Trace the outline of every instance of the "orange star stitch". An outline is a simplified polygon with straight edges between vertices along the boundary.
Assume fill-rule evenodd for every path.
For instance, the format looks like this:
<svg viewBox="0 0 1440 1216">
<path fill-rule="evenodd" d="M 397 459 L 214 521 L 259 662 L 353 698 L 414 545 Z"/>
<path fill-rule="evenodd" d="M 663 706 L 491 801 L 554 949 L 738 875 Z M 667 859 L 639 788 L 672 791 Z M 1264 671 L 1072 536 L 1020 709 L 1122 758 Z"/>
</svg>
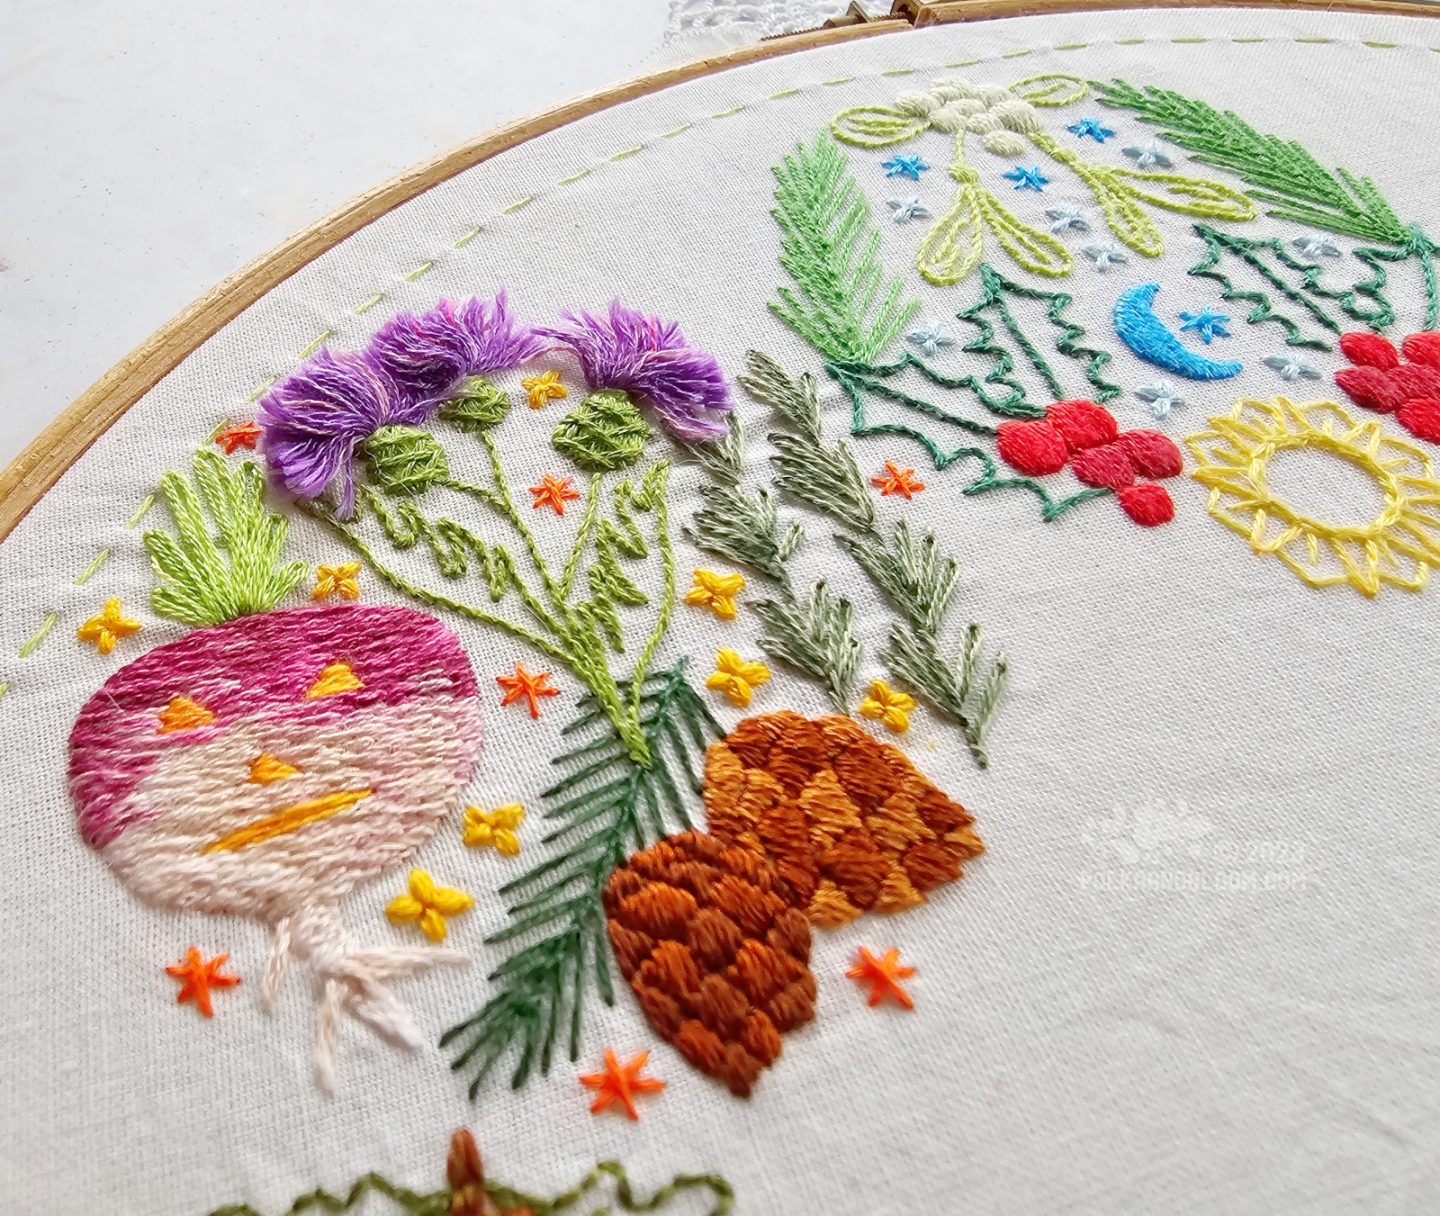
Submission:
<svg viewBox="0 0 1440 1216">
<path fill-rule="evenodd" d="M 109 654 L 120 640 L 142 629 L 141 622 L 121 616 L 121 598 L 111 597 L 106 601 L 100 614 L 90 618 L 77 628 L 76 635 L 80 641 L 94 643 L 102 655 Z"/>
<path fill-rule="evenodd" d="M 891 948 L 878 960 L 867 948 L 859 947 L 856 963 L 845 973 L 847 977 L 870 985 L 868 1004 L 873 1007 L 888 995 L 907 1010 L 915 1008 L 913 1000 L 898 981 L 915 975 L 915 967 L 899 965 L 899 949 Z"/>
<path fill-rule="evenodd" d="M 909 468 L 902 470 L 898 469 L 893 461 L 885 461 L 886 472 L 871 479 L 871 484 L 880 489 L 882 497 L 900 493 L 907 501 L 913 499 L 913 494 L 925 489 L 924 483 L 914 478 L 914 468 Z"/>
<path fill-rule="evenodd" d="M 560 381 L 558 372 L 550 369 L 538 376 L 528 377 L 521 379 L 521 387 L 527 391 L 529 407 L 533 409 L 541 409 L 550 399 L 562 399 L 568 397 L 568 390 Z"/>
<path fill-rule="evenodd" d="M 259 427 L 252 421 L 247 421 L 229 426 L 215 436 L 214 442 L 221 447 L 227 456 L 233 454 L 237 448 L 244 447 L 252 450 L 256 448 L 258 439 L 262 433 Z"/>
<path fill-rule="evenodd" d="M 228 960 L 228 953 L 222 953 L 207 961 L 202 956 L 198 948 L 192 946 L 179 964 L 165 967 L 167 974 L 182 981 L 182 985 L 177 997 L 177 1003 L 194 1002 L 202 1015 L 209 1018 L 214 1016 L 210 996 L 210 988 L 229 988 L 241 983 L 240 977 L 221 973 L 220 968 Z"/>
<path fill-rule="evenodd" d="M 607 1048 L 605 1054 L 605 1072 L 581 1075 L 580 1082 L 587 1088 L 598 1091 L 598 1096 L 590 1108 L 592 1114 L 599 1113 L 614 1103 L 619 1102 L 630 1120 L 637 1121 L 639 1116 L 633 1101 L 633 1095 L 659 1092 L 665 1088 L 665 1082 L 651 1078 L 638 1076 L 648 1061 L 648 1052 L 641 1052 L 621 1066 L 612 1048 Z"/>
<path fill-rule="evenodd" d="M 529 487 L 529 492 L 536 497 L 531 508 L 537 509 L 547 505 L 553 507 L 557 515 L 564 515 L 564 502 L 580 499 L 580 494 L 571 487 L 571 479 L 567 477 L 558 479 L 550 474 L 544 474 L 540 485 Z"/>
<path fill-rule="evenodd" d="M 496 682 L 506 690 L 501 702 L 502 708 L 523 698 L 528 699 L 530 717 L 539 719 L 538 697 L 559 696 L 559 690 L 547 685 L 550 673 L 544 672 L 533 674 L 528 672 L 521 663 L 517 661 L 514 675 L 496 676 Z"/>
</svg>

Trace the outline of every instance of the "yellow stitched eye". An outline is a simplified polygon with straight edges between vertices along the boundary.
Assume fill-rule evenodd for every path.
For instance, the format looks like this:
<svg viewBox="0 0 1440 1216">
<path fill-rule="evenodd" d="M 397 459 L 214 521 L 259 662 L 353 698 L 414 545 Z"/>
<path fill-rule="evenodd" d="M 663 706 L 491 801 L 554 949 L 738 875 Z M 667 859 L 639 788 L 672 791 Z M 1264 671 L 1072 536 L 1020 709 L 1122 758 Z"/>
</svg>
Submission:
<svg viewBox="0 0 1440 1216">
<path fill-rule="evenodd" d="M 348 664 L 342 661 L 335 661 L 325 667 L 305 694 L 307 699 L 314 699 L 356 690 L 363 688 L 363 683 L 355 674 Z"/>
<path fill-rule="evenodd" d="M 209 725 L 215 721 L 215 713 L 206 707 L 185 696 L 175 696 L 159 715 L 157 733 L 172 733 L 190 730 Z"/>
<path fill-rule="evenodd" d="M 269 753 L 260 753 L 250 764 L 248 782 L 259 784 L 268 784 L 298 774 L 301 770 Z"/>
</svg>

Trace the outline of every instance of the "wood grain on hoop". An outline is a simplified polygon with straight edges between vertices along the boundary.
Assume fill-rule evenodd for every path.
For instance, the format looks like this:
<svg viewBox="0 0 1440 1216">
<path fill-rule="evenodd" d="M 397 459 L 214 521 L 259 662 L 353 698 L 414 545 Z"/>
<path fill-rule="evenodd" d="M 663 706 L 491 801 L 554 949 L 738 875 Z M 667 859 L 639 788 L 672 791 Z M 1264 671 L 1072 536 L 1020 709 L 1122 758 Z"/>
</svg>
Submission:
<svg viewBox="0 0 1440 1216">
<path fill-rule="evenodd" d="M 925 24 L 1121 8 L 1276 7 L 1387 14 L 1440 16 L 1436 9 L 1402 0 L 965 0 L 927 5 L 913 0 L 896 0 L 895 10 L 910 17 L 804 33 L 747 46 L 616 85 L 507 126 L 417 166 L 363 194 L 232 274 L 132 351 L 48 425 L 0 475 L 0 540 L 4 539 L 58 478 L 131 406 L 195 348 L 282 281 L 366 225 L 428 189 L 485 160 L 579 118 L 698 77 L 779 55 L 912 28 L 910 22 Z"/>
</svg>

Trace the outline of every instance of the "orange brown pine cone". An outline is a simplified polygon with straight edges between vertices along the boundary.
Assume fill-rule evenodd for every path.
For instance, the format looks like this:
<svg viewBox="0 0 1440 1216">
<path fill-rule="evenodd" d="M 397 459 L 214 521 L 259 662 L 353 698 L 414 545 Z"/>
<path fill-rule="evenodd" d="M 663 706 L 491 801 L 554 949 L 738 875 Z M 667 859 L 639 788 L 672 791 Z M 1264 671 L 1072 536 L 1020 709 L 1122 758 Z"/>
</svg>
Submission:
<svg viewBox="0 0 1440 1216">
<path fill-rule="evenodd" d="M 923 893 L 961 876 L 963 862 L 984 850 L 968 812 L 922 775 L 896 747 L 876 741 L 854 720 L 836 716 L 808 719 L 788 710 L 744 719 L 707 753 L 704 797 L 711 836 L 762 854 L 774 867 L 780 883 L 817 925 L 842 926 L 866 911 L 896 912 L 925 901 Z"/>
<path fill-rule="evenodd" d="M 812 1019 L 817 986 L 808 967 L 811 931 L 806 915 L 788 901 L 788 891 L 758 852 L 724 843 L 700 832 L 687 832 L 661 841 L 634 856 L 611 876 L 604 897 L 610 937 L 622 973 L 630 982 L 652 1026 L 698 1069 L 725 1082 L 737 1096 L 747 1096 L 761 1071 L 780 1055 L 782 1035 Z"/>
</svg>

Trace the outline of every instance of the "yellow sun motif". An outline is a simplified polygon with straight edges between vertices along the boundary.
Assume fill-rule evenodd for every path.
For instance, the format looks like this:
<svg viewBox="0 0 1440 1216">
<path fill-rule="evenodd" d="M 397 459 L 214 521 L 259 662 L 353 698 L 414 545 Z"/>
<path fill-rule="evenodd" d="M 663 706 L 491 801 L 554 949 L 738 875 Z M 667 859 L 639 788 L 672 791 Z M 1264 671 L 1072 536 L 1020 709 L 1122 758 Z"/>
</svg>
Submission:
<svg viewBox="0 0 1440 1216">
<path fill-rule="evenodd" d="M 1240 399 L 1228 416 L 1209 418 L 1212 428 L 1184 439 L 1198 463 L 1191 476 L 1210 488 L 1208 511 L 1228 527 L 1248 538 L 1255 553 L 1275 555 L 1311 587 L 1348 583 L 1372 598 L 1384 583 L 1411 590 L 1424 588 L 1431 565 L 1440 563 L 1440 490 L 1429 458 L 1421 449 L 1383 434 L 1379 420 L 1357 422 L 1335 402 L 1317 402 L 1298 405 L 1280 396 L 1270 401 Z M 1384 506 L 1368 523 L 1344 524 L 1310 517 L 1278 495 L 1267 482 L 1268 463 L 1277 453 L 1301 449 L 1332 456 L 1369 476 L 1380 493 Z"/>
</svg>

